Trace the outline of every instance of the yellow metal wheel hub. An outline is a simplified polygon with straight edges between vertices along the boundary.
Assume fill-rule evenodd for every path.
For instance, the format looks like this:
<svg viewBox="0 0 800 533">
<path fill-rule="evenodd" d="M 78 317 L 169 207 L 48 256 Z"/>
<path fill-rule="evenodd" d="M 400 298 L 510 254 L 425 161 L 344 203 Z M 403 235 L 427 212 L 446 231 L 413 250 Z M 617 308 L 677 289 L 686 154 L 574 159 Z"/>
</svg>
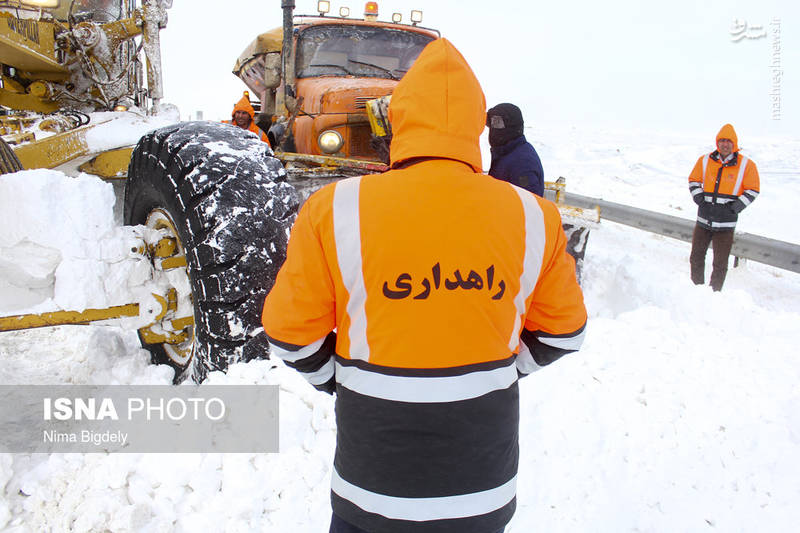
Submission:
<svg viewBox="0 0 800 533">
<path fill-rule="evenodd" d="M 156 243 L 147 246 L 147 254 L 151 258 L 156 276 L 169 287 L 163 293 L 167 297 L 154 295 L 161 305 L 161 311 L 156 317 L 154 323 L 139 330 L 142 340 L 148 344 L 161 344 L 168 358 L 176 365 L 184 368 L 192 359 L 195 334 L 195 322 L 191 292 L 184 247 L 181 241 L 175 224 L 168 212 L 158 208 L 150 212 L 145 223 L 147 227 L 158 231 L 164 236 Z"/>
</svg>

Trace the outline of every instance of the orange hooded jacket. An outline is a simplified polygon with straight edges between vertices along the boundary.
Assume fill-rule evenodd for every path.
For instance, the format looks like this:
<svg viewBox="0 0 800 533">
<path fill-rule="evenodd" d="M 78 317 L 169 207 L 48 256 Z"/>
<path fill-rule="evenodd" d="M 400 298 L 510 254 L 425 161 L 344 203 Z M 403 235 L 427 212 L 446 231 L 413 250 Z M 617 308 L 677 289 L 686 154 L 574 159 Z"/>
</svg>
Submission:
<svg viewBox="0 0 800 533">
<path fill-rule="evenodd" d="M 697 222 L 704 227 L 715 231 L 734 230 L 738 218 L 738 214 L 758 197 L 760 190 L 760 182 L 756 163 L 739 152 L 738 138 L 732 124 L 725 124 L 716 136 L 716 144 L 722 139 L 728 139 L 734 142 L 731 157 L 723 162 L 717 150 L 700 157 L 689 176 L 689 190 L 698 206 Z"/>
<path fill-rule="evenodd" d="M 265 303 L 262 320 L 274 352 L 320 389 L 337 391 L 337 448 L 332 481 L 333 511 L 350 523 L 368 531 L 400 531 L 405 520 L 415 521 L 415 531 L 499 530 L 513 516 L 518 449 L 518 378 L 580 347 L 587 316 L 556 206 L 522 189 L 482 174 L 479 138 L 485 123 L 485 101 L 480 85 L 462 55 L 444 38 L 429 44 L 393 92 L 389 113 L 394 133 L 390 149 L 392 171 L 342 180 L 318 191 L 305 202 L 290 235 L 287 258 Z"/>
<path fill-rule="evenodd" d="M 254 133 L 264 142 L 270 143 L 269 142 L 267 134 L 254 123 L 255 111 L 250 102 L 249 97 L 247 92 L 245 92 L 241 99 L 235 104 L 231 114 L 232 118 L 231 120 L 225 120 L 222 122 L 235 125 L 233 118 L 237 111 L 245 111 L 250 115 L 251 121 L 248 130 Z"/>
</svg>

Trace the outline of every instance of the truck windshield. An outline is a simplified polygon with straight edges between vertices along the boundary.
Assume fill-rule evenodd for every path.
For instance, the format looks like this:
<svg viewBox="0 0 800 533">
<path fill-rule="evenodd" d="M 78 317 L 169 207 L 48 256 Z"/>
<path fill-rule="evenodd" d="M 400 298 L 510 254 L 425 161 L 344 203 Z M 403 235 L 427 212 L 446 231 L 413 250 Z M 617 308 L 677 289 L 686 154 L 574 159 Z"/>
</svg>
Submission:
<svg viewBox="0 0 800 533">
<path fill-rule="evenodd" d="M 299 35 L 297 49 L 297 77 L 346 76 L 398 79 L 408 70 L 422 50 L 434 38 L 420 33 L 389 28 L 352 25 L 321 25 L 307 28 Z"/>
<path fill-rule="evenodd" d="M 103 22 L 111 22 L 122 18 L 122 0 L 62 0 L 59 6 L 52 11 L 56 19 L 66 21 L 70 13 L 70 8 L 72 8 L 72 14 L 78 22 L 84 21 Z"/>
</svg>

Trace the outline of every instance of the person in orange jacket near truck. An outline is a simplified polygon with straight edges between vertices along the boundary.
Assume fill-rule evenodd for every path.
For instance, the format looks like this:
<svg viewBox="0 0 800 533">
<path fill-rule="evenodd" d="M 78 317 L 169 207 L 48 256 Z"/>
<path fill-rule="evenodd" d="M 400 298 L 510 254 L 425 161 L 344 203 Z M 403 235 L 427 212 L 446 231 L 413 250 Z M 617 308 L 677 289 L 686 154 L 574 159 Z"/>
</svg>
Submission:
<svg viewBox="0 0 800 533">
<path fill-rule="evenodd" d="M 267 134 L 254 123 L 255 111 L 250 102 L 249 98 L 249 94 L 246 90 L 242 97 L 234 106 L 232 113 L 232 119 L 222 121 L 223 123 L 232 124 L 254 133 L 264 142 L 269 143 Z"/>
<path fill-rule="evenodd" d="M 304 375 L 315 388 L 336 394 L 337 442 L 332 478 L 332 532 L 430 532 L 491 533 L 503 530 L 515 511 L 519 421 L 518 379 L 581 347 L 587 315 L 556 205 L 516 186 L 483 174 L 479 141 L 486 119 L 484 93 L 466 61 L 447 39 L 430 42 L 395 89 L 388 112 L 394 131 L 389 172 L 345 179 L 320 189 L 305 202 L 292 229 L 286 259 L 265 302 L 262 319 L 273 353 Z"/>
<path fill-rule="evenodd" d="M 717 150 L 700 157 L 689 176 L 689 189 L 698 208 L 696 225 L 694 230 L 690 257 L 691 279 L 697 285 L 705 283 L 705 259 L 709 245 L 713 243 L 713 263 L 710 284 L 714 291 L 721 291 L 727 273 L 729 256 L 733 242 L 734 231 L 738 218 L 738 214 L 759 196 L 759 174 L 755 163 L 739 152 L 737 135 L 732 125 L 726 123 L 716 136 Z"/>
</svg>

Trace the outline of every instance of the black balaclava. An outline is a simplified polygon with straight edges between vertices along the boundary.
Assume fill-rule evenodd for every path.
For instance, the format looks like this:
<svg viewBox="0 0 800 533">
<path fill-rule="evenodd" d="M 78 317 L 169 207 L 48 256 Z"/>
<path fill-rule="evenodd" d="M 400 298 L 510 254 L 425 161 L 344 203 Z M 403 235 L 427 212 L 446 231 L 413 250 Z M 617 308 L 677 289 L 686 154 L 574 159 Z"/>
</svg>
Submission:
<svg viewBox="0 0 800 533">
<path fill-rule="evenodd" d="M 487 127 L 489 127 L 489 142 L 492 147 L 505 145 L 510 141 L 523 135 L 523 119 L 521 111 L 518 107 L 510 103 L 500 103 L 487 111 Z"/>
</svg>

